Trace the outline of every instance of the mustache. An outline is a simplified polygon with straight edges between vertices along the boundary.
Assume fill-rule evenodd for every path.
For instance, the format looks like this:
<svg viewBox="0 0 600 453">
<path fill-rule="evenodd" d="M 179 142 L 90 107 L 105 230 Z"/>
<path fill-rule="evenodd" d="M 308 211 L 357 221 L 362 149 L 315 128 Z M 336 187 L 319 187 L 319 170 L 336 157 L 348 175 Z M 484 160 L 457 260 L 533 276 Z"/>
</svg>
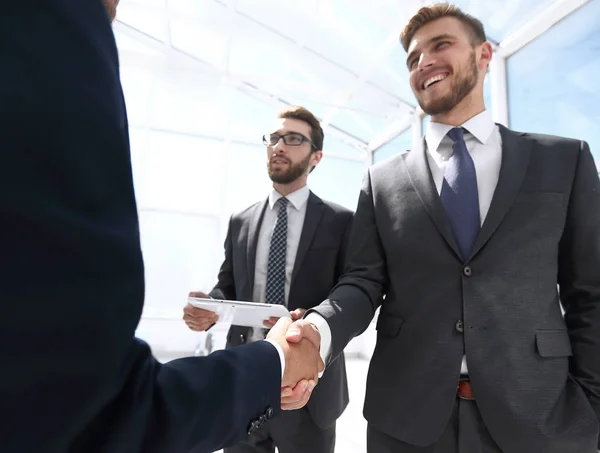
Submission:
<svg viewBox="0 0 600 453">
<path fill-rule="evenodd" d="M 274 156 L 270 158 L 269 161 L 270 164 L 273 163 L 274 160 L 277 159 L 285 160 L 287 163 L 291 163 L 290 162 L 289 158 L 282 156 Z"/>
</svg>

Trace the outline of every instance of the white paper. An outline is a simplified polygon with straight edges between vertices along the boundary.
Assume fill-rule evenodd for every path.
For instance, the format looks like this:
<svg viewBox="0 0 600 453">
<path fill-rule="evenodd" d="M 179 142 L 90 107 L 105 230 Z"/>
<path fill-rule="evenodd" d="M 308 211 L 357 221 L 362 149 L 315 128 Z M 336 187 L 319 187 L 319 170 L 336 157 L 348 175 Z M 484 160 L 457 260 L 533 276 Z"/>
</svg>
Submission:
<svg viewBox="0 0 600 453">
<path fill-rule="evenodd" d="M 291 318 L 291 315 L 285 306 L 277 304 L 270 304 L 240 301 L 236 301 L 213 299 L 195 298 L 189 297 L 188 302 L 193 306 L 214 312 L 219 315 L 219 322 L 230 323 L 234 325 L 253 327 L 264 327 L 263 322 L 271 317 L 284 317 Z"/>
</svg>

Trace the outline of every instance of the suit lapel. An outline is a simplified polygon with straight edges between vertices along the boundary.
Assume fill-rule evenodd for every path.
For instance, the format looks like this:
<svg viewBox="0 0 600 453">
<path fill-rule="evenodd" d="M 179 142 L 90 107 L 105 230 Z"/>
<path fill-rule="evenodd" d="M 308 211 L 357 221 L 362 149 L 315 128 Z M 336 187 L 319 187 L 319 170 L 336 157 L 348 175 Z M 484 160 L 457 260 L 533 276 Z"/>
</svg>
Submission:
<svg viewBox="0 0 600 453">
<path fill-rule="evenodd" d="M 250 283 L 250 295 L 253 291 L 255 270 L 256 253 L 259 233 L 263 217 L 268 204 L 268 199 L 265 199 L 263 202 L 256 205 L 250 214 L 250 219 L 248 228 L 247 247 L 247 255 L 246 255 L 248 275 L 248 280 Z"/>
<path fill-rule="evenodd" d="M 475 255 L 485 244 L 490 238 L 497 228 L 507 213 L 515 199 L 522 185 L 528 166 L 531 152 L 532 142 L 524 139 L 520 135 L 508 129 L 503 126 L 499 125 L 502 142 L 502 162 L 497 186 L 493 196 L 489 211 L 483 224 L 478 237 L 473 248 L 471 256 Z"/>
<path fill-rule="evenodd" d="M 432 219 L 437 228 L 453 250 L 460 258 L 460 253 L 446 217 L 446 215 L 430 171 L 425 149 L 424 140 L 421 140 L 418 145 L 406 155 L 405 161 L 410 179 L 424 207 Z"/>
<path fill-rule="evenodd" d="M 294 284 L 295 278 L 301 266 L 305 256 L 312 242 L 323 214 L 324 208 L 324 204 L 320 198 L 311 192 L 307 202 L 306 213 L 304 222 L 295 260 L 290 287 Z"/>
</svg>

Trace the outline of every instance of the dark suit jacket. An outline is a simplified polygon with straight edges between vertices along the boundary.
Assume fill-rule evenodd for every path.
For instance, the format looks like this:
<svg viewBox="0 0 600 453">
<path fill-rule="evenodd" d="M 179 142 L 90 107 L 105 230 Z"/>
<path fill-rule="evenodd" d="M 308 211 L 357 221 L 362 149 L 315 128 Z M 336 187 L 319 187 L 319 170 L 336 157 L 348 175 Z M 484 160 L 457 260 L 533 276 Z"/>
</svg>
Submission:
<svg viewBox="0 0 600 453">
<path fill-rule="evenodd" d="M 289 294 L 288 307 L 290 311 L 299 308 L 309 308 L 316 305 L 325 298 L 336 283 L 343 269 L 347 241 L 353 216 L 352 212 L 336 204 L 322 200 L 311 192 L 307 204 L 306 214 L 294 266 Z M 225 244 L 225 259 L 218 275 L 218 282 L 210 294 L 214 298 L 234 300 L 252 300 L 256 257 L 256 250 L 260 228 L 268 200 L 264 200 L 231 217 Z M 332 425 L 344 410 L 348 402 L 347 380 L 343 353 L 332 363 L 314 391 L 308 404 L 308 409 L 315 423 L 322 428 Z M 227 348 L 248 342 L 249 328 L 233 325 L 228 334 Z"/>
<path fill-rule="evenodd" d="M 334 358 L 350 339 L 367 328 L 382 294 L 386 294 L 377 323 L 377 344 L 372 358 L 365 403 L 365 416 L 374 427 L 408 443 L 421 446 L 433 444 L 445 428 L 455 402 L 462 355 L 466 354 L 473 390 L 486 425 L 503 452 L 588 453 L 597 446 L 600 409 L 600 185 L 594 161 L 585 142 L 541 135 L 516 133 L 501 126 L 502 166 L 491 206 L 469 260 L 462 262 L 431 175 L 423 146 L 371 168 L 366 175 L 349 243 L 347 273 L 317 311 L 327 319 L 332 331 L 332 353 Z M 561 315 L 557 284 L 566 316 Z"/>
<path fill-rule="evenodd" d="M 144 300 L 144 275 L 130 162 L 127 119 L 120 85 L 117 51 L 107 16 L 101 1 L 61 0 L 4 2 L 0 16 L 0 199 L 0 393 L 0 449 L 1 453 L 127 452 L 208 452 L 244 439 L 249 424 L 271 406 L 276 413 L 280 402 L 280 364 L 277 352 L 269 343 L 258 343 L 205 358 L 190 358 L 161 365 L 153 358 L 147 344 L 133 338 Z"/>
</svg>

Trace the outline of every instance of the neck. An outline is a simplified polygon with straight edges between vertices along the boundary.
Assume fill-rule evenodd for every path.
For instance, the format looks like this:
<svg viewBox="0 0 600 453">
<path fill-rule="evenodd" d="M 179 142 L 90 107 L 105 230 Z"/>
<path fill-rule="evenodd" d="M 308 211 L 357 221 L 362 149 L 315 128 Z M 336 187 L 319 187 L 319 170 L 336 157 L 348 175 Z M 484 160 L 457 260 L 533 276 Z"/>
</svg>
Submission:
<svg viewBox="0 0 600 453">
<path fill-rule="evenodd" d="M 292 182 L 287 184 L 283 184 L 273 183 L 273 188 L 283 196 L 286 196 L 300 189 L 306 185 L 307 181 L 307 177 L 302 177 Z"/>
<path fill-rule="evenodd" d="M 470 96 L 467 96 L 452 109 L 442 113 L 431 116 L 431 121 L 456 127 L 460 126 L 470 119 L 479 114 L 485 110 L 485 105 L 483 99 L 483 94 L 474 98 Z"/>
</svg>

